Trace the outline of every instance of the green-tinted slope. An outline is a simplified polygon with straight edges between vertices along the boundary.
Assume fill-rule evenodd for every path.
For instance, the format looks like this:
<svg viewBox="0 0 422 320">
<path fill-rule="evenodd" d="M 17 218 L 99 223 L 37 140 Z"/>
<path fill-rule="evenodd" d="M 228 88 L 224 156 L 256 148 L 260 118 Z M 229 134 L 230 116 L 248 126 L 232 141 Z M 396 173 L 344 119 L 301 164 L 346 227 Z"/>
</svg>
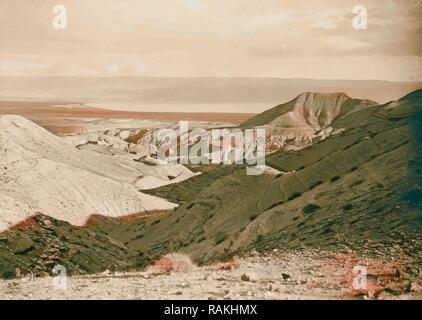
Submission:
<svg viewBox="0 0 422 320">
<path fill-rule="evenodd" d="M 68 275 L 96 273 L 108 270 L 129 270 L 139 268 L 146 265 L 149 261 L 143 253 L 125 246 L 121 241 L 111 238 L 102 232 L 83 227 L 75 227 L 66 222 L 61 221 L 42 215 L 37 215 L 11 230 L 0 234 L 0 278 L 12 278 L 19 274 L 32 274 L 39 277 L 45 273 L 52 275 L 52 271 L 55 265 L 64 265 Z"/>
<path fill-rule="evenodd" d="M 410 163 L 416 160 L 415 135 L 411 125 L 422 106 L 417 98 L 390 109 L 386 106 L 371 107 L 346 115 L 335 125 L 345 128 L 345 131 L 298 152 L 276 153 L 267 159 L 267 164 L 285 172 L 277 177 L 265 175 L 254 177 L 246 176 L 244 171 L 236 171 L 213 182 L 197 185 L 195 198 L 190 198 L 168 218 L 145 230 L 143 238 L 131 244 L 136 248 L 150 251 L 153 255 L 175 250 L 189 253 L 199 261 L 204 262 L 242 250 L 261 249 L 283 246 L 360 246 L 370 240 L 381 245 L 386 250 L 397 241 L 405 247 L 409 244 L 409 255 L 418 251 L 406 241 L 409 237 L 419 237 L 415 228 L 420 210 L 402 201 L 402 195 L 408 188 L 413 173 Z"/>
</svg>

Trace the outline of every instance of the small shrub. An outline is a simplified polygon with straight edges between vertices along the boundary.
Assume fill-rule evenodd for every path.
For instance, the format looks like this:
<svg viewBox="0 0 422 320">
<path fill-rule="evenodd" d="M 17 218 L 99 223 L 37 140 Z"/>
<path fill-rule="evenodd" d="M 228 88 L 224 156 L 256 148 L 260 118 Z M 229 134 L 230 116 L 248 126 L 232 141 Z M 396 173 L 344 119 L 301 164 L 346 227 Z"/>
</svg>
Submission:
<svg viewBox="0 0 422 320">
<path fill-rule="evenodd" d="M 226 233 L 222 232 L 218 232 L 216 235 L 214 241 L 215 239 L 215 245 L 217 245 L 221 243 L 227 239 L 228 237 L 228 235 Z"/>
<path fill-rule="evenodd" d="M 339 180 L 340 178 L 340 176 L 335 176 L 331 178 L 331 182 L 334 182 Z"/>
<path fill-rule="evenodd" d="M 357 180 L 359 181 L 356 181 L 350 185 L 350 187 L 354 187 L 359 185 L 363 183 L 365 181 L 361 180 Z"/>
<path fill-rule="evenodd" d="M 341 208 L 345 211 L 348 211 L 352 209 L 353 209 L 353 205 L 352 204 L 348 204 L 344 206 Z"/>
<path fill-rule="evenodd" d="M 266 209 L 266 210 L 264 211 L 269 210 L 283 203 L 283 201 L 282 201 L 275 203 L 271 205 L 267 208 Z"/>
<path fill-rule="evenodd" d="M 288 199 L 290 201 L 302 195 L 302 194 L 298 192 L 294 192 Z"/>
<path fill-rule="evenodd" d="M 322 184 L 324 182 L 320 181 L 315 181 L 317 182 L 313 182 L 310 186 L 309 189 L 312 189 Z"/>
<path fill-rule="evenodd" d="M 258 243 L 264 240 L 264 236 L 262 234 L 258 234 L 260 235 L 257 235 L 256 239 L 256 243 Z"/>
<path fill-rule="evenodd" d="M 351 168 L 350 172 L 352 172 L 356 171 L 359 167 L 357 166 L 355 166 Z"/>
<path fill-rule="evenodd" d="M 254 221 L 257 217 L 259 215 L 255 214 L 252 214 L 249 218 L 250 221 Z"/>
<path fill-rule="evenodd" d="M 307 206 L 303 208 L 303 213 L 306 214 L 311 214 L 319 210 L 320 208 L 321 210 L 321 207 L 315 204 L 311 204 L 307 205 Z"/>
<path fill-rule="evenodd" d="M 203 241 L 207 239 L 205 238 L 207 237 L 204 236 L 200 237 L 197 241 L 197 243 L 203 242 Z"/>
</svg>

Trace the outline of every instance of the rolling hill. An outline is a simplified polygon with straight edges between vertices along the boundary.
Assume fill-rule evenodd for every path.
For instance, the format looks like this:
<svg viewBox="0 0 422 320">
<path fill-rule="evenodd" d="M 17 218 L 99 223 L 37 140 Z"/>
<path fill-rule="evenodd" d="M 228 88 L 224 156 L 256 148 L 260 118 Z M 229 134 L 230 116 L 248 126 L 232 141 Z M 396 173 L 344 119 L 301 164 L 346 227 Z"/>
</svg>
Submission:
<svg viewBox="0 0 422 320">
<path fill-rule="evenodd" d="M 246 176 L 242 167 L 232 170 L 217 168 L 202 175 L 175 185 L 161 187 L 148 193 L 171 199 L 182 204 L 171 216 L 145 230 L 142 238 L 134 241 L 133 246 L 158 254 L 168 251 L 182 251 L 190 254 L 199 262 L 205 262 L 245 250 L 308 246 L 341 248 L 354 247 L 380 253 L 389 251 L 396 242 L 413 257 L 417 257 L 420 244 L 420 223 L 421 219 L 420 200 L 415 200 L 420 192 L 420 163 L 421 148 L 420 139 L 421 91 L 417 91 L 395 103 L 370 106 L 335 119 L 331 126 L 344 131 L 299 151 L 278 151 L 267 158 L 268 165 L 282 172 L 278 175 Z M 408 241 L 415 238 L 415 247 Z"/>
<path fill-rule="evenodd" d="M 281 148 L 286 149 L 293 147 L 303 147 L 312 143 L 316 140 L 324 139 L 330 134 L 335 133 L 331 125 L 334 121 L 342 118 L 352 113 L 368 107 L 376 105 L 376 103 L 370 100 L 354 99 L 350 98 L 344 93 L 315 93 L 307 92 L 286 103 L 279 105 L 253 117 L 240 125 L 242 129 L 258 127 L 262 127 L 266 129 L 268 148 L 277 150 Z"/>
</svg>

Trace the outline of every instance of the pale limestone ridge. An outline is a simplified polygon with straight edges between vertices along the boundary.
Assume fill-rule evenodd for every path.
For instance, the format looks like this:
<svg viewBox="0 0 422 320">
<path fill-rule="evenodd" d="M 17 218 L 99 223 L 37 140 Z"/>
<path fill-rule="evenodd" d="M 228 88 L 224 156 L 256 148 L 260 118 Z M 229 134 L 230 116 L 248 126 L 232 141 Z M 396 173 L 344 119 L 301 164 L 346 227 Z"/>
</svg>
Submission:
<svg viewBox="0 0 422 320">
<path fill-rule="evenodd" d="M 134 160 L 134 155 L 105 156 L 91 151 L 79 150 L 64 138 L 56 136 L 43 128 L 21 116 L 6 115 L 0 117 L 0 232 L 36 213 L 40 212 L 76 225 L 83 225 L 90 215 L 97 214 L 116 217 L 145 211 L 171 209 L 178 206 L 165 200 L 138 192 L 140 187 L 149 187 L 142 182 L 142 176 L 151 176 L 155 178 L 153 186 L 169 184 L 180 179 L 172 180 L 168 177 L 180 176 L 184 179 L 194 175 L 182 165 L 151 166 Z"/>
<path fill-rule="evenodd" d="M 366 100 L 354 99 L 343 93 L 325 93 L 305 92 L 288 102 L 277 106 L 266 111 L 252 118 L 241 125 L 242 128 L 261 127 L 266 127 L 268 140 L 267 141 L 269 148 L 281 148 L 286 146 L 291 141 L 297 147 L 302 147 L 307 145 L 317 138 L 327 137 L 327 134 L 335 133 L 331 125 L 337 119 L 343 115 L 360 110 L 366 107 L 376 105 L 374 101 Z"/>
</svg>

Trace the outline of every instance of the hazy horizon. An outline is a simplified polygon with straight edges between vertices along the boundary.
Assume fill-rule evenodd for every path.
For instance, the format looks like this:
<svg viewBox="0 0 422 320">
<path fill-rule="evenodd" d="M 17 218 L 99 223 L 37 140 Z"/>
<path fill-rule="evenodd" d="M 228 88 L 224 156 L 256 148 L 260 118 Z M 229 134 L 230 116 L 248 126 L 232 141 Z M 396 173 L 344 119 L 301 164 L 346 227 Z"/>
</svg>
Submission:
<svg viewBox="0 0 422 320">
<path fill-rule="evenodd" d="M 38 101 L 83 103 L 87 105 L 111 110 L 128 111 L 155 112 L 159 111 L 170 112 L 215 112 L 258 113 L 285 102 L 289 101 L 304 92 L 344 92 L 353 98 L 368 99 L 381 103 L 398 99 L 412 91 L 422 88 L 422 82 L 400 82 L 361 80 L 327 80 L 235 77 L 97 77 L 0 77 L 0 100 L 27 101 Z"/>
</svg>

